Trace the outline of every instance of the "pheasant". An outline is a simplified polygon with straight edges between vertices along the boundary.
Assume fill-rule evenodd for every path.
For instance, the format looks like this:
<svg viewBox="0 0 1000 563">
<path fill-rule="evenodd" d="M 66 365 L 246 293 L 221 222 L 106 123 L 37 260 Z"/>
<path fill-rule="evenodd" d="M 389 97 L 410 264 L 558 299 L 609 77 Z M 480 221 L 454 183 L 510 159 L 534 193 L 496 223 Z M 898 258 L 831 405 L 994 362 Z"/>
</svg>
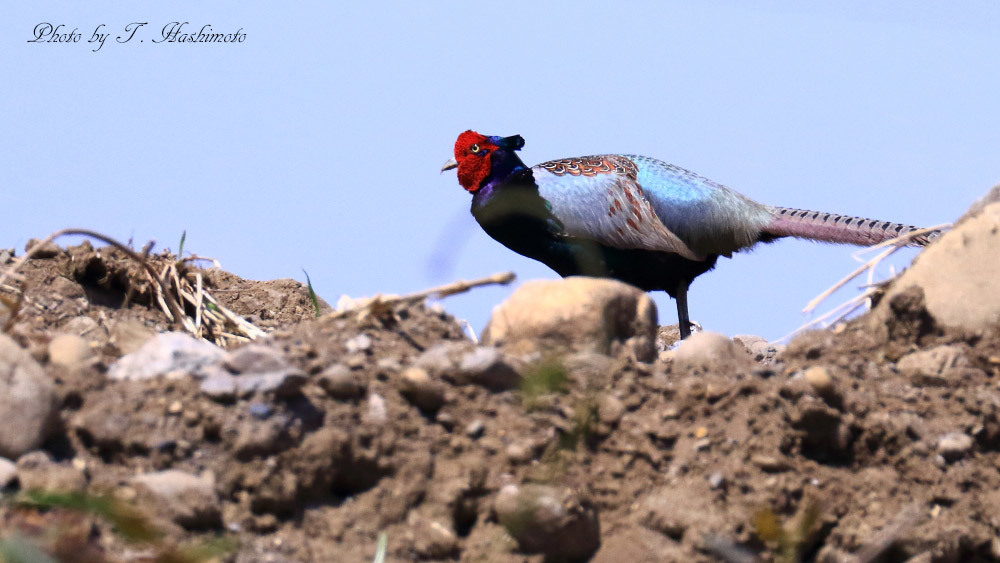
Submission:
<svg viewBox="0 0 1000 563">
<path fill-rule="evenodd" d="M 615 278 L 647 291 L 663 290 L 675 299 L 681 339 L 690 335 L 687 295 L 690 284 L 698 276 L 712 269 L 720 256 L 729 257 L 760 242 L 769 242 L 788 236 L 835 243 L 871 245 L 918 230 L 915 226 L 838 214 L 763 205 L 731 189 L 682 168 L 645 156 L 608 154 L 551 160 L 528 168 L 515 153 L 525 145 L 522 136 L 485 136 L 470 130 L 459 135 L 454 148 L 454 157 L 442 167 L 442 172 L 456 168 L 460 185 L 472 195 L 471 213 L 488 235 L 513 251 L 544 263 L 563 277 L 574 275 Z M 938 233 L 911 236 L 908 245 L 926 246 Z"/>
</svg>

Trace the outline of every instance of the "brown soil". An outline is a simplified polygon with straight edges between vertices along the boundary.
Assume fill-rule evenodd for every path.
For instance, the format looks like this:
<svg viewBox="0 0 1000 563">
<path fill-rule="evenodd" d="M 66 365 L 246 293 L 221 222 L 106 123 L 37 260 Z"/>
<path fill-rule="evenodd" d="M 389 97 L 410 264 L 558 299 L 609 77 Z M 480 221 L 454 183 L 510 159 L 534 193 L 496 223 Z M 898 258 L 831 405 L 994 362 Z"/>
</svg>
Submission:
<svg viewBox="0 0 1000 563">
<path fill-rule="evenodd" d="M 33 353 L 58 384 L 63 427 L 43 448 L 57 462 L 49 470 L 82 469 L 89 495 L 109 494 L 149 514 L 165 538 L 158 548 L 131 544 L 103 518 L 62 509 L 41 510 L 8 503 L 0 506 L 0 526 L 40 543 L 65 561 L 152 560 L 162 548 L 221 536 L 235 540 L 220 559 L 240 561 L 372 561 L 380 532 L 387 536 L 388 561 L 542 562 L 544 555 L 522 553 L 498 521 L 493 502 L 503 485 L 538 483 L 569 491 L 600 519 L 600 546 L 592 561 L 711 561 L 753 554 L 763 560 L 780 560 L 793 550 L 804 561 L 1000 561 L 1000 339 L 994 334 L 966 334 L 938 329 L 924 311 L 919 291 L 895 296 L 888 325 L 873 328 L 862 318 L 834 332 L 810 332 L 795 340 L 777 357 L 681 371 L 666 357 L 651 364 L 590 354 L 555 359 L 569 378 L 562 392 L 498 391 L 443 381 L 443 404 L 418 409 L 400 374 L 424 351 L 446 341 L 467 341 L 460 326 L 448 314 L 421 305 L 398 308 L 393 315 L 316 320 L 306 289 L 292 280 L 253 282 L 216 270 L 204 270 L 206 283 L 223 304 L 271 333 L 267 341 L 310 377 L 299 393 L 289 397 L 251 396 L 221 403 L 203 395 L 194 380 L 110 381 L 104 372 L 123 353 L 112 337 L 117 323 L 130 319 L 160 332 L 171 328 L 128 259 L 116 252 L 83 245 L 23 264 L 24 301 L 8 333 Z M 131 489 L 127 479 L 139 473 L 166 469 L 214 475 L 219 512 L 203 511 L 179 522 L 162 516 L 171 510 Z M 56 332 L 81 332 L 100 354 L 77 371 L 47 363 L 47 342 Z M 950 344 L 962 358 L 939 373 L 912 373 L 896 367 L 901 356 Z M 326 392 L 321 374 L 341 363 L 354 380 L 358 392 Z M 370 346 L 347 346 L 360 333 L 370 337 Z M 770 519 L 787 529 L 782 548 Z M 384 414 L 372 400 L 372 395 L 384 400 Z"/>
</svg>

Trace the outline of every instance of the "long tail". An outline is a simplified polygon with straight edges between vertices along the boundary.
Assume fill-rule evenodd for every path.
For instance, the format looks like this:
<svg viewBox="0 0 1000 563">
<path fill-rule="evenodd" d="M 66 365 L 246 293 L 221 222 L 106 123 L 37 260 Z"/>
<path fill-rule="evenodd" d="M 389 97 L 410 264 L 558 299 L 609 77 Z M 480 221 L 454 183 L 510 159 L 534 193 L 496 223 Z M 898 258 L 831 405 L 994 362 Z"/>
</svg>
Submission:
<svg viewBox="0 0 1000 563">
<path fill-rule="evenodd" d="M 765 240 L 788 236 L 828 242 L 852 244 L 863 246 L 872 245 L 921 229 L 915 226 L 844 215 L 780 207 L 772 207 L 773 219 L 763 230 Z M 940 235 L 940 231 L 934 231 L 928 234 L 914 237 L 908 243 L 912 246 L 925 246 Z"/>
</svg>

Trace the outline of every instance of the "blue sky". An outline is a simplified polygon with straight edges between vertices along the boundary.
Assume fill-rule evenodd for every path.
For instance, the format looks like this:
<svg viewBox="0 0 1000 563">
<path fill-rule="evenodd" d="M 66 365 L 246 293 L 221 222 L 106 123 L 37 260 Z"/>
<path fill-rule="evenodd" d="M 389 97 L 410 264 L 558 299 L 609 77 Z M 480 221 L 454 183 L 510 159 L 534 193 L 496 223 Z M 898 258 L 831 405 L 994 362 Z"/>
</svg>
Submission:
<svg viewBox="0 0 1000 563">
<path fill-rule="evenodd" d="M 69 226 L 92 228 L 121 239 L 174 248 L 186 229 L 186 249 L 218 259 L 227 270 L 251 279 L 298 278 L 307 269 L 319 294 L 332 303 L 342 294 L 402 293 L 510 269 L 522 280 L 556 277 L 546 267 L 514 254 L 484 235 L 468 213 L 469 200 L 452 173 L 438 174 L 459 132 L 471 128 L 487 134 L 524 135 L 526 163 L 606 151 L 637 153 L 664 159 L 730 186 L 764 203 L 852 214 L 922 225 L 950 221 L 1000 179 L 1000 5 L 995 2 L 860 2 L 655 2 L 351 3 L 177 2 L 141 3 L 94 0 L 17 2 L 5 7 L 0 33 L 4 55 L 0 60 L 0 191 L 7 212 L 0 226 L 0 247 L 22 248 L 27 240 Z M 806 302 L 856 266 L 847 247 L 782 240 L 728 260 L 695 282 L 690 296 L 691 316 L 709 330 L 780 337 L 809 319 L 798 312 Z M 209 23 L 217 32 L 245 31 L 247 40 L 236 45 L 152 43 L 152 39 L 171 21 L 189 21 L 189 32 Z M 479 329 L 511 288 L 494 288 L 447 299 L 444 307 Z M 100 23 L 118 32 L 133 21 L 146 21 L 141 43 L 107 44 L 96 54 L 86 41 Z M 42 21 L 79 29 L 81 43 L 29 44 L 33 28 Z M 659 296 L 661 323 L 676 323 L 673 303 Z M 848 289 L 830 303 L 851 297 Z"/>
</svg>

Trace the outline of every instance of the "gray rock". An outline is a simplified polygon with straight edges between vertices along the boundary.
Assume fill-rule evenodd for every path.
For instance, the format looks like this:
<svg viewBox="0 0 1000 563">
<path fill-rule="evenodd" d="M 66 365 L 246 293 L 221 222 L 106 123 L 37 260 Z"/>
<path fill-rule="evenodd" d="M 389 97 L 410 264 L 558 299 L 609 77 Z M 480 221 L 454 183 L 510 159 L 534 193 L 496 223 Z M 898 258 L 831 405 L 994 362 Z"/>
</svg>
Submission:
<svg viewBox="0 0 1000 563">
<path fill-rule="evenodd" d="M 0 249 L 0 265 L 6 264 L 10 262 L 14 255 L 13 249 Z"/>
<path fill-rule="evenodd" d="M 632 350 L 639 361 L 648 362 L 655 358 L 655 338 L 657 326 L 656 307 L 651 298 L 642 290 L 615 280 L 584 277 L 570 277 L 560 280 L 538 280 L 524 283 L 506 300 L 494 309 L 489 322 L 482 335 L 482 341 L 486 344 L 500 343 L 516 347 L 519 342 L 545 342 L 546 346 L 615 355 L 624 350 Z"/>
<path fill-rule="evenodd" d="M 490 347 L 478 347 L 462 356 L 455 379 L 458 384 L 473 383 L 487 388 L 494 391 L 501 391 L 516 388 L 520 385 L 520 375 L 512 365 L 497 349 Z"/>
<path fill-rule="evenodd" d="M 452 374 L 457 370 L 459 362 L 463 355 L 476 348 L 474 343 L 467 341 L 447 341 L 436 344 L 419 355 L 413 365 L 427 370 L 430 375 L 437 377 L 442 377 Z"/>
<path fill-rule="evenodd" d="M 65 368 L 73 370 L 81 368 L 93 356 L 91 348 L 86 340 L 79 336 L 74 334 L 60 334 L 53 337 L 48 344 L 48 350 L 49 362 L 54 365 L 61 366 Z"/>
<path fill-rule="evenodd" d="M 964 457 L 971 451 L 974 443 L 972 437 L 962 432 L 952 432 L 940 437 L 937 444 L 937 451 L 946 461 L 950 462 L 955 461 Z"/>
<path fill-rule="evenodd" d="M 813 366 L 802 372 L 802 378 L 808 383 L 818 396 L 819 396 L 832 406 L 837 407 L 842 403 L 842 399 L 838 381 L 825 366 Z"/>
<path fill-rule="evenodd" d="M 235 377 L 223 370 L 219 369 L 214 369 L 205 376 L 200 385 L 200 391 L 209 397 L 218 401 L 231 401 L 235 399 L 237 395 L 237 387 Z"/>
<path fill-rule="evenodd" d="M 528 553 L 541 553 L 552 559 L 583 560 L 595 552 L 600 544 L 600 530 L 596 509 L 581 500 L 571 491 L 544 485 L 506 485 L 500 489 L 496 498 L 494 508 L 500 523 L 517 542 L 520 549 Z"/>
<path fill-rule="evenodd" d="M 456 533 L 451 530 L 449 525 L 439 520 L 419 519 L 411 525 L 414 537 L 414 550 L 421 559 L 443 560 L 451 558 L 458 550 L 458 539 Z"/>
<path fill-rule="evenodd" d="M 533 444 L 519 441 L 509 444 L 504 451 L 506 458 L 513 464 L 523 464 L 531 461 L 533 454 Z"/>
<path fill-rule="evenodd" d="M 749 350 L 753 345 L 762 343 L 766 344 L 767 340 L 762 337 L 755 335 L 747 335 L 742 334 L 738 335 L 733 335 L 732 340 L 743 345 L 743 346 Z"/>
<path fill-rule="evenodd" d="M 187 529 L 207 529 L 222 526 L 220 503 L 214 489 L 214 478 L 210 476 L 199 477 L 176 469 L 138 475 L 131 479 L 132 484 L 144 488 L 160 500 L 170 518 L 179 525 Z"/>
<path fill-rule="evenodd" d="M 57 414 L 57 399 L 53 383 L 40 365 L 23 349 L 7 336 L 0 334 L 0 457 L 16 459 L 26 452 L 37 448 L 56 430 Z"/>
<path fill-rule="evenodd" d="M 64 251 L 52 241 L 45 242 L 32 238 L 25 244 L 25 253 L 35 250 L 32 259 L 52 259 Z"/>
<path fill-rule="evenodd" d="M 707 478 L 709 486 L 713 489 L 724 489 L 727 483 L 724 475 L 720 472 L 714 472 Z"/>
<path fill-rule="evenodd" d="M 353 354 L 361 352 L 366 352 L 370 350 L 372 345 L 372 339 L 368 336 L 364 334 L 360 334 L 351 338 L 345 342 L 345 348 L 349 354 Z"/>
<path fill-rule="evenodd" d="M 225 367 L 232 372 L 238 374 L 263 374 L 275 372 L 283 372 L 292 368 L 280 351 L 270 347 L 258 344 L 248 344 L 230 352 L 224 362 Z"/>
<path fill-rule="evenodd" d="M 513 366 L 513 362 L 498 350 L 487 346 L 478 346 L 466 341 L 448 341 L 435 345 L 424 352 L 413 362 L 413 367 L 422 368 L 433 378 L 440 378 L 458 385 L 474 384 L 483 386 L 494 391 L 500 391 L 518 387 L 521 377 Z"/>
<path fill-rule="evenodd" d="M 260 420 L 266 420 L 273 414 L 273 410 L 271 406 L 265 403 L 259 402 L 254 402 L 249 405 L 249 411 L 252 416 Z"/>
<path fill-rule="evenodd" d="M 376 367 L 380 374 L 388 376 L 393 375 L 402 370 L 402 366 L 397 358 L 393 357 L 384 357 L 376 360 Z"/>
<path fill-rule="evenodd" d="M 366 422 L 380 424 L 388 420 L 388 414 L 384 398 L 380 395 L 376 393 L 371 393 L 368 397 L 368 408 L 363 418 Z"/>
<path fill-rule="evenodd" d="M 625 406 L 620 400 L 613 396 L 605 394 L 600 397 L 598 404 L 598 417 L 601 422 L 608 424 L 617 424 L 622 417 L 625 411 Z"/>
<path fill-rule="evenodd" d="M 231 400 L 236 396 L 247 397 L 257 393 L 272 393 L 277 397 L 287 397 L 295 395 L 301 388 L 307 379 L 303 371 L 290 367 L 288 371 L 280 371 L 257 374 L 252 373 L 235 375 L 229 373 L 221 369 L 212 370 L 206 375 L 201 384 L 201 391 L 210 397 L 219 400 Z"/>
<path fill-rule="evenodd" d="M 941 376 L 947 378 L 947 372 L 954 368 L 964 368 L 970 366 L 965 347 L 954 345 L 942 345 L 928 350 L 915 351 L 902 357 L 897 364 L 897 369 L 909 377 L 925 381 Z"/>
<path fill-rule="evenodd" d="M 403 371 L 401 375 L 400 392 L 404 397 L 425 414 L 432 415 L 438 411 L 444 404 L 444 389 L 441 383 L 432 379 L 425 369 L 417 367 L 410 367 Z"/>
<path fill-rule="evenodd" d="M 19 483 L 22 490 L 40 490 L 66 492 L 79 492 L 85 490 L 87 483 L 87 478 L 81 470 L 68 466 L 54 463 L 44 451 L 34 451 L 21 456 L 16 464 Z"/>
<path fill-rule="evenodd" d="M 477 439 L 482 436 L 485 431 L 485 425 L 482 420 L 476 419 L 469 423 L 465 428 L 465 434 L 469 437 L 473 439 Z"/>
<path fill-rule="evenodd" d="M 288 363 L 281 351 L 263 345 L 248 344 L 223 357 L 223 364 L 226 370 L 215 367 L 206 367 L 202 371 L 206 374 L 201 386 L 202 391 L 211 397 L 222 400 L 228 400 L 235 396 L 248 396 L 258 393 L 272 393 L 278 397 L 295 396 L 307 380 L 304 372 Z"/>
<path fill-rule="evenodd" d="M 331 365 L 320 374 L 317 380 L 318 385 L 332 398 L 340 400 L 350 400 L 358 398 L 364 393 L 365 387 L 360 381 L 353 371 L 346 366 L 340 363 Z"/>
<path fill-rule="evenodd" d="M 787 471 L 792 468 L 791 464 L 784 458 L 760 454 L 756 454 L 751 457 L 750 461 L 755 465 L 765 472 L 770 473 L 778 473 Z"/>
<path fill-rule="evenodd" d="M 785 346 L 778 344 L 772 344 L 760 336 L 752 335 L 734 335 L 733 341 L 743 345 L 750 354 L 754 361 L 768 365 L 770 365 L 774 360 L 783 350 Z"/>
<path fill-rule="evenodd" d="M 0 458 L 0 490 L 7 488 L 14 479 L 15 479 L 17 471 L 16 466 L 13 462 L 5 458 Z"/>
<path fill-rule="evenodd" d="M 214 345 L 180 332 L 169 332 L 156 335 L 137 350 L 120 358 L 109 367 L 108 376 L 113 380 L 142 380 L 162 376 L 177 378 L 203 374 L 207 368 L 217 366 L 225 360 L 227 355 L 225 351 Z"/>
<path fill-rule="evenodd" d="M 684 371 L 699 371 L 713 369 L 730 369 L 737 366 L 745 366 L 749 363 L 747 355 L 740 346 L 722 334 L 713 332 L 698 332 L 681 342 L 674 353 L 674 369 Z"/>
</svg>

